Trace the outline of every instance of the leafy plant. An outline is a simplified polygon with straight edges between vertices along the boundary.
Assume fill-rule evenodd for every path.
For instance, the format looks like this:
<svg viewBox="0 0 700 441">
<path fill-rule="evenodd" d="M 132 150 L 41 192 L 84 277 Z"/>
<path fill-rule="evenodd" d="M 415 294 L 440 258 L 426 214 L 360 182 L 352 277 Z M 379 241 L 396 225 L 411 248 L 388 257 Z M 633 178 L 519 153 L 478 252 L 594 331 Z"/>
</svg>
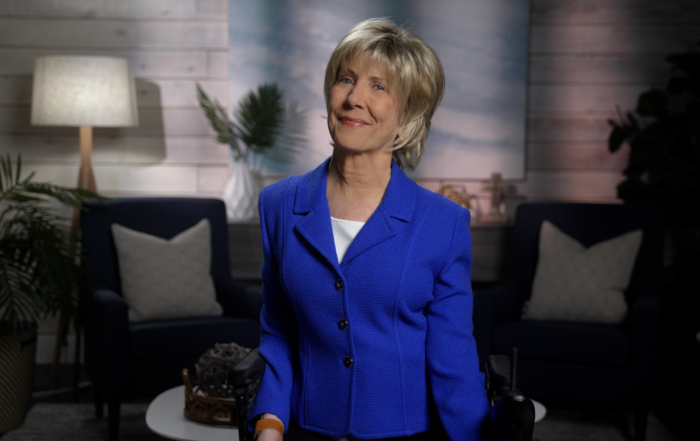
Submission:
<svg viewBox="0 0 700 441">
<path fill-rule="evenodd" d="M 306 112 L 298 107 L 296 103 L 285 103 L 283 93 L 275 83 L 261 84 L 255 91 L 251 90 L 239 101 L 238 106 L 232 113 L 234 117 L 230 120 L 223 107 L 217 101 L 212 101 L 199 84 L 197 84 L 198 100 L 217 136 L 217 142 L 229 144 L 235 161 L 243 160 L 255 167 L 261 167 L 265 157 L 278 162 L 288 163 L 305 148 L 306 142 L 303 132 L 306 122 Z"/>
<path fill-rule="evenodd" d="M 79 268 L 76 261 L 77 242 L 63 220 L 47 203 L 53 200 L 71 207 L 79 207 L 82 199 L 86 197 L 98 197 L 94 193 L 84 190 L 67 188 L 33 181 L 34 173 L 22 178 L 21 158 L 18 156 L 14 167 L 9 154 L 0 158 L 0 330 L 21 331 L 36 325 L 43 314 L 54 314 L 61 311 L 66 317 L 74 317 L 77 309 L 78 288 L 80 279 Z"/>
<path fill-rule="evenodd" d="M 664 59 L 673 67 L 673 74 L 664 89 L 654 88 L 640 95 L 635 111 L 622 115 L 618 108 L 618 121 L 609 120 L 612 130 L 608 139 L 609 150 L 616 153 L 625 141 L 630 145 L 628 167 L 622 172 L 627 178 L 617 186 L 617 194 L 625 203 L 652 204 L 663 207 L 668 225 L 689 228 L 700 228 L 700 52 L 686 52 L 670 55 Z"/>
</svg>

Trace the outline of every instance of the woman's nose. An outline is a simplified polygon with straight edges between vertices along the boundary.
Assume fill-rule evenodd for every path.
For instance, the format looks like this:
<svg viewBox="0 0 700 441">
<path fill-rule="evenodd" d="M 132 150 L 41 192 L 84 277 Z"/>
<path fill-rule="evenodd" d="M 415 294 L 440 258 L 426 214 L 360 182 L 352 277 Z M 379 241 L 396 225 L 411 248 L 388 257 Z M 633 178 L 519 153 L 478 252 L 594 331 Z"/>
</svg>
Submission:
<svg viewBox="0 0 700 441">
<path fill-rule="evenodd" d="M 346 99 L 346 104 L 350 107 L 363 107 L 363 98 L 361 93 L 357 86 L 353 86 L 348 92 Z"/>
</svg>

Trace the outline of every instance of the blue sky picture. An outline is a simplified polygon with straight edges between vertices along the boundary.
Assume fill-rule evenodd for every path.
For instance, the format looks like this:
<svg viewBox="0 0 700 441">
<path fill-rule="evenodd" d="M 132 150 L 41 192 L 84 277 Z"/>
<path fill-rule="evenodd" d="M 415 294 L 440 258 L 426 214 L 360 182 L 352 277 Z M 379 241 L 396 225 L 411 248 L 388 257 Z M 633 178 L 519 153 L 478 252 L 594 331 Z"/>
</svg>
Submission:
<svg viewBox="0 0 700 441">
<path fill-rule="evenodd" d="M 308 112 L 306 135 L 310 145 L 294 164 L 266 162 L 263 175 L 284 176 L 304 173 L 314 168 L 332 153 L 325 116 L 326 110 L 323 95 L 323 81 L 326 64 L 339 39 L 357 23 L 370 17 L 388 17 L 409 27 L 432 47 L 441 59 L 446 75 L 446 91 L 441 105 L 433 118 L 429 139 L 420 164 L 409 176 L 430 179 L 483 179 L 498 171 L 507 179 L 524 179 L 528 4 L 527 0 L 295 0 L 229 0 L 229 61 L 230 103 L 235 103 L 249 90 L 264 82 L 278 82 L 288 100 L 295 101 Z"/>
</svg>

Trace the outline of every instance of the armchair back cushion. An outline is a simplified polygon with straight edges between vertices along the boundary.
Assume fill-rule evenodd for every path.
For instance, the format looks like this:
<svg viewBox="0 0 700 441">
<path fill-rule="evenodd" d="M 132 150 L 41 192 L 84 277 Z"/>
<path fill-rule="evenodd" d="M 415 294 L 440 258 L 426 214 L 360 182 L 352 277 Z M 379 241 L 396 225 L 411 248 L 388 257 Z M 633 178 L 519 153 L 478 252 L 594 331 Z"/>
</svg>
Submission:
<svg viewBox="0 0 700 441">
<path fill-rule="evenodd" d="M 216 291 L 210 274 L 211 256 L 210 227 L 207 219 L 202 219 L 197 224 L 168 240 L 126 228 L 118 224 L 111 224 L 117 250 L 123 295 L 129 307 L 129 321 L 138 321 L 159 320 L 186 317 L 217 316 L 222 314 L 223 310 L 216 300 Z"/>
<path fill-rule="evenodd" d="M 596 323 L 620 323 L 624 321 L 628 309 L 623 292 L 627 287 L 642 237 L 642 230 L 635 230 L 585 248 L 576 240 L 564 234 L 548 221 L 544 221 L 540 232 L 539 253 L 537 269 L 533 284 L 531 297 L 526 305 L 523 318 L 537 320 L 554 320 Z"/>
<path fill-rule="evenodd" d="M 192 198 L 125 198 L 105 201 L 88 201 L 84 206 L 87 211 L 82 213 L 81 219 L 90 218 L 81 225 L 82 240 L 85 246 L 85 254 L 82 266 L 86 275 L 86 288 L 92 292 L 103 288 L 122 294 L 122 288 L 116 247 L 111 229 L 115 223 L 127 228 L 164 239 L 169 240 L 196 224 L 204 218 L 208 220 L 211 230 L 211 261 L 210 274 L 214 280 L 231 280 L 229 263 L 227 225 L 224 202 L 216 199 Z"/>
<path fill-rule="evenodd" d="M 518 206 L 513 233 L 513 248 L 510 275 L 512 281 L 519 286 L 532 287 L 538 261 L 538 248 L 541 226 L 546 220 L 557 226 L 560 231 L 573 238 L 587 248 L 595 244 L 617 237 L 635 230 L 642 230 L 643 236 L 628 285 L 624 293 L 627 304 L 631 304 L 635 298 L 647 292 L 658 293 L 660 288 L 660 272 L 663 256 L 663 234 L 661 215 L 658 211 L 643 206 L 608 204 L 546 203 L 531 203 Z M 531 289 L 520 290 L 520 306 L 530 297 Z"/>
</svg>

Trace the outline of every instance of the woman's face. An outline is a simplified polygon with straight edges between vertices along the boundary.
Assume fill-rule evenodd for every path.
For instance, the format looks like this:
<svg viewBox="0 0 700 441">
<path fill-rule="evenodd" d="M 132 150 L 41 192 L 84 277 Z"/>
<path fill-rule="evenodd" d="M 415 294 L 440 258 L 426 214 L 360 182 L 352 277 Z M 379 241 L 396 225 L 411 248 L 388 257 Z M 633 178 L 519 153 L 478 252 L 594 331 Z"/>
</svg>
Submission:
<svg viewBox="0 0 700 441">
<path fill-rule="evenodd" d="M 397 86 L 392 83 L 387 70 L 379 63 L 371 61 L 367 54 L 348 62 L 338 74 L 337 80 L 330 92 L 328 122 L 329 130 L 336 147 L 346 149 L 350 153 L 367 153 L 391 150 L 395 139 L 400 132 L 400 96 Z"/>
</svg>

